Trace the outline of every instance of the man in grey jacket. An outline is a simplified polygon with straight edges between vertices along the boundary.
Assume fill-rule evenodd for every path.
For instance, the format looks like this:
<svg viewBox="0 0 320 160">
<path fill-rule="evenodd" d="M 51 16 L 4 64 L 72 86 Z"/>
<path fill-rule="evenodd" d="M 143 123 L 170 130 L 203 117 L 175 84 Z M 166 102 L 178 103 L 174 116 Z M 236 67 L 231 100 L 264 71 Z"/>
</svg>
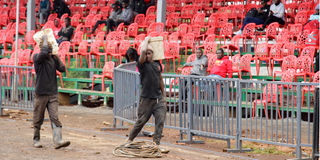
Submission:
<svg viewBox="0 0 320 160">
<path fill-rule="evenodd" d="M 111 29 L 111 31 L 113 31 L 115 26 L 116 28 L 120 23 L 119 19 L 122 14 L 122 6 L 120 2 L 116 1 L 113 5 L 112 3 L 112 8 L 113 10 L 111 14 L 107 20 L 98 20 L 92 30 L 91 34 L 93 34 L 99 25 L 104 24 L 107 26 L 107 35 Z"/>
<path fill-rule="evenodd" d="M 207 74 L 208 60 L 208 59 L 206 55 L 203 55 L 203 52 L 199 47 L 196 52 L 196 58 L 193 62 L 189 62 L 184 64 L 183 67 L 190 66 L 192 66 L 191 73 L 191 75 L 204 76 L 208 75 Z"/>
<path fill-rule="evenodd" d="M 119 19 L 119 22 L 122 23 L 122 22 L 126 25 L 130 25 L 133 21 L 134 16 L 133 15 L 133 11 L 131 7 L 129 5 L 129 0 L 122 0 L 122 4 L 123 10 L 121 15 Z"/>
</svg>

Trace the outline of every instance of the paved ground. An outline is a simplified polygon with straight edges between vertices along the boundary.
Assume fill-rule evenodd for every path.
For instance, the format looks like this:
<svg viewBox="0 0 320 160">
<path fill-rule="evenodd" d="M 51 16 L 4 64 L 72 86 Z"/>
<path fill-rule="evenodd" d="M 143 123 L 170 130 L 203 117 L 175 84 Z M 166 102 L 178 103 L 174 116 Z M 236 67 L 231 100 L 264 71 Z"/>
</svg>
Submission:
<svg viewBox="0 0 320 160">
<path fill-rule="evenodd" d="M 32 147 L 32 139 L 33 129 L 31 123 L 28 119 L 32 118 L 32 114 L 27 112 L 15 111 L 10 110 L 4 112 L 10 116 L 4 116 L 0 118 L 0 124 L 1 128 L 0 133 L 0 159 L 11 160 L 19 160 L 24 159 L 29 160 L 41 160 L 62 159 L 66 160 L 83 159 L 89 160 L 104 159 L 129 159 L 127 158 L 121 158 L 113 156 L 112 152 L 114 148 L 124 142 L 129 131 L 100 131 L 101 128 L 112 125 L 112 110 L 102 107 L 92 109 L 78 106 L 72 107 L 60 107 L 60 118 L 63 124 L 63 138 L 71 141 L 71 146 L 67 148 L 59 150 L 53 149 L 51 128 L 48 121 L 44 123 L 41 133 L 41 138 L 44 148 L 40 149 L 36 149 Z M 171 160 L 192 160 L 215 159 L 219 160 L 230 159 L 275 159 L 279 160 L 288 158 L 293 156 L 285 155 L 261 155 L 248 153 L 238 154 L 231 154 L 222 152 L 222 148 L 226 145 L 224 141 L 208 141 L 203 145 L 191 145 L 175 144 L 176 137 L 175 133 L 170 133 L 165 129 L 163 141 L 163 146 L 171 150 L 169 154 L 160 159 Z M 138 140 L 149 140 L 151 138 L 139 137 Z"/>
</svg>

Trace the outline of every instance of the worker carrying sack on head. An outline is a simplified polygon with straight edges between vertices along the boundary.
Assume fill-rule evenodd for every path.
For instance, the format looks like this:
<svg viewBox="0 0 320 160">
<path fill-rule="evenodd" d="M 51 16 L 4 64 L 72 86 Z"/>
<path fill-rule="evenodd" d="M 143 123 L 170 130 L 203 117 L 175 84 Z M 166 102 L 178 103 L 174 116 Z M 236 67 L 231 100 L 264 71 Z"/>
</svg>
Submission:
<svg viewBox="0 0 320 160">
<path fill-rule="evenodd" d="M 166 117 L 166 103 L 165 98 L 164 85 L 163 80 L 161 75 L 162 67 L 159 60 L 164 58 L 163 43 L 163 37 L 147 37 L 140 46 L 140 57 L 137 63 L 137 66 L 140 73 L 141 88 L 140 103 L 138 109 L 138 119 L 135 124 L 129 135 L 128 142 L 132 142 L 152 115 L 154 116 L 155 120 L 155 133 L 153 137 L 153 141 L 156 145 L 160 145 L 160 141 Z M 163 149 L 159 149 L 163 152 L 168 152 Z"/>
<path fill-rule="evenodd" d="M 58 55 L 58 49 L 53 33 L 51 29 L 47 29 L 36 33 L 33 37 L 40 49 L 40 53 L 35 53 L 33 57 L 35 72 L 36 72 L 35 93 L 33 119 L 34 134 L 33 141 L 34 141 L 33 146 L 37 148 L 41 148 L 42 146 L 40 142 L 40 131 L 44 118 L 45 111 L 47 108 L 51 122 L 51 126 L 53 130 L 53 139 L 56 150 L 62 147 L 66 147 L 70 145 L 70 141 L 63 141 L 61 131 L 62 125 L 58 118 L 58 95 L 56 69 L 60 72 L 65 72 L 66 70 L 65 66 L 60 59 Z"/>
</svg>

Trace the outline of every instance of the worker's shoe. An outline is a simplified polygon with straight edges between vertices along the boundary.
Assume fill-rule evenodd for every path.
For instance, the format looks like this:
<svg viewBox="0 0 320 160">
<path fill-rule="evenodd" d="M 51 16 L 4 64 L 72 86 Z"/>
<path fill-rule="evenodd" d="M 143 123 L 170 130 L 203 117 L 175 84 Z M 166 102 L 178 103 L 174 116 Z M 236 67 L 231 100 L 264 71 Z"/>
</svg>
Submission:
<svg viewBox="0 0 320 160">
<path fill-rule="evenodd" d="M 70 141 L 63 141 L 62 138 L 61 127 L 57 127 L 54 123 L 52 123 L 53 133 L 53 138 L 55 149 L 59 149 L 63 147 L 66 147 L 70 145 Z"/>
<path fill-rule="evenodd" d="M 42 148 L 42 146 L 40 142 L 40 129 L 34 128 L 34 133 L 33 142 L 33 146 L 36 148 Z"/>
<path fill-rule="evenodd" d="M 126 139 L 125 143 L 128 144 L 132 143 L 133 141 L 128 138 L 129 139 Z"/>
<path fill-rule="evenodd" d="M 264 31 L 264 28 L 258 28 L 257 31 L 262 32 Z"/>
<path fill-rule="evenodd" d="M 238 30 L 240 31 L 234 32 L 235 35 L 242 35 L 242 30 Z"/>
<path fill-rule="evenodd" d="M 161 153 L 162 153 L 166 154 L 170 152 L 169 150 L 159 145 L 157 145 Z"/>
<path fill-rule="evenodd" d="M 38 148 L 42 148 L 43 147 L 39 140 L 34 140 L 33 145 L 33 147 Z"/>
</svg>

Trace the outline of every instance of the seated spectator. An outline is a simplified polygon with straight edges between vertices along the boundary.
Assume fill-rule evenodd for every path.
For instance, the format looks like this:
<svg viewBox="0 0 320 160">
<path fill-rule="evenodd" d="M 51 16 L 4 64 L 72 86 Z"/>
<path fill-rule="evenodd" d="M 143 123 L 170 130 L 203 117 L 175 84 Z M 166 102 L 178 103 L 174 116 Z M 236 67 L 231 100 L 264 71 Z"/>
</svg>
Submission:
<svg viewBox="0 0 320 160">
<path fill-rule="evenodd" d="M 54 0 L 53 5 L 53 13 L 57 13 L 58 14 L 58 18 L 61 18 L 62 15 L 66 13 L 68 13 L 69 17 L 71 14 L 71 12 L 69 8 L 65 2 L 63 1 L 65 0 Z"/>
<path fill-rule="evenodd" d="M 258 31 L 263 31 L 266 27 L 266 25 L 268 25 L 274 22 L 278 22 L 279 24 L 284 25 L 285 23 L 285 7 L 283 3 L 281 3 L 281 0 L 274 0 L 274 2 L 270 7 L 270 12 L 268 17 L 264 23 L 262 28 L 259 28 Z"/>
<path fill-rule="evenodd" d="M 62 27 L 61 28 L 60 19 L 58 18 L 56 18 L 54 22 L 54 28 L 52 28 L 55 38 L 58 39 L 59 38 L 58 34 Z"/>
<path fill-rule="evenodd" d="M 319 14 L 320 4 L 318 4 L 315 8 L 315 14 L 311 15 L 307 23 L 311 21 L 316 20 L 319 22 L 320 22 L 320 15 Z"/>
<path fill-rule="evenodd" d="M 57 43 L 60 45 L 61 42 L 66 41 L 70 41 L 71 38 L 73 34 L 74 29 L 71 25 L 71 19 L 68 17 L 66 17 L 65 20 L 65 25 L 60 31 L 58 34 L 59 38 L 57 39 Z"/>
<path fill-rule="evenodd" d="M 239 31 L 235 33 L 236 35 L 241 34 L 242 34 L 242 32 L 245 26 L 250 23 L 255 23 L 257 25 L 264 24 L 264 23 L 268 17 L 270 8 L 270 7 L 271 6 L 266 3 L 270 0 L 263 0 L 261 1 L 262 7 L 257 10 L 254 7 L 254 11 L 258 14 L 247 16 L 246 16 L 243 22 L 243 25 Z"/>
<path fill-rule="evenodd" d="M 40 20 L 40 24 L 44 24 L 47 20 L 49 16 L 51 8 L 51 4 L 49 0 L 41 0 L 40 3 L 38 13 L 38 15 L 36 15 L 40 18 L 39 22 Z"/>
<path fill-rule="evenodd" d="M 203 55 L 203 52 L 199 47 L 196 52 L 196 58 L 193 62 L 189 62 L 184 64 L 183 67 L 190 66 L 192 66 L 191 73 L 191 75 L 204 76 L 208 75 L 207 74 L 208 60 L 208 59 L 206 55 Z"/>
<path fill-rule="evenodd" d="M 134 15 L 133 17 L 133 12 L 130 6 L 129 5 L 129 0 L 122 0 L 122 4 L 123 10 L 118 20 L 119 25 L 120 23 L 124 23 L 126 25 L 130 25 L 133 21 Z"/>
<path fill-rule="evenodd" d="M 93 28 L 91 33 L 93 34 L 97 28 L 99 26 L 97 25 L 105 24 L 107 27 L 107 32 L 108 34 L 110 30 L 113 31 L 114 31 L 114 27 L 116 27 L 120 24 L 119 19 L 121 15 L 122 11 L 122 6 L 120 2 L 116 1 L 113 5 L 112 3 L 112 8 L 113 10 L 111 14 L 107 20 L 101 20 L 97 21 L 94 27 Z"/>
<path fill-rule="evenodd" d="M 151 6 L 154 5 L 154 0 L 147 0 L 149 1 L 143 0 L 131 0 L 130 4 L 130 8 L 131 7 L 133 11 L 134 17 L 138 14 L 146 14 L 147 9 Z"/>
<path fill-rule="evenodd" d="M 226 78 L 228 73 L 228 77 L 231 78 L 232 78 L 233 74 L 232 66 L 232 62 L 229 60 L 227 56 L 225 58 L 224 53 L 224 52 L 222 48 L 220 48 L 216 51 L 217 59 L 213 64 L 211 69 L 210 70 L 210 77 L 221 78 Z"/>
</svg>

